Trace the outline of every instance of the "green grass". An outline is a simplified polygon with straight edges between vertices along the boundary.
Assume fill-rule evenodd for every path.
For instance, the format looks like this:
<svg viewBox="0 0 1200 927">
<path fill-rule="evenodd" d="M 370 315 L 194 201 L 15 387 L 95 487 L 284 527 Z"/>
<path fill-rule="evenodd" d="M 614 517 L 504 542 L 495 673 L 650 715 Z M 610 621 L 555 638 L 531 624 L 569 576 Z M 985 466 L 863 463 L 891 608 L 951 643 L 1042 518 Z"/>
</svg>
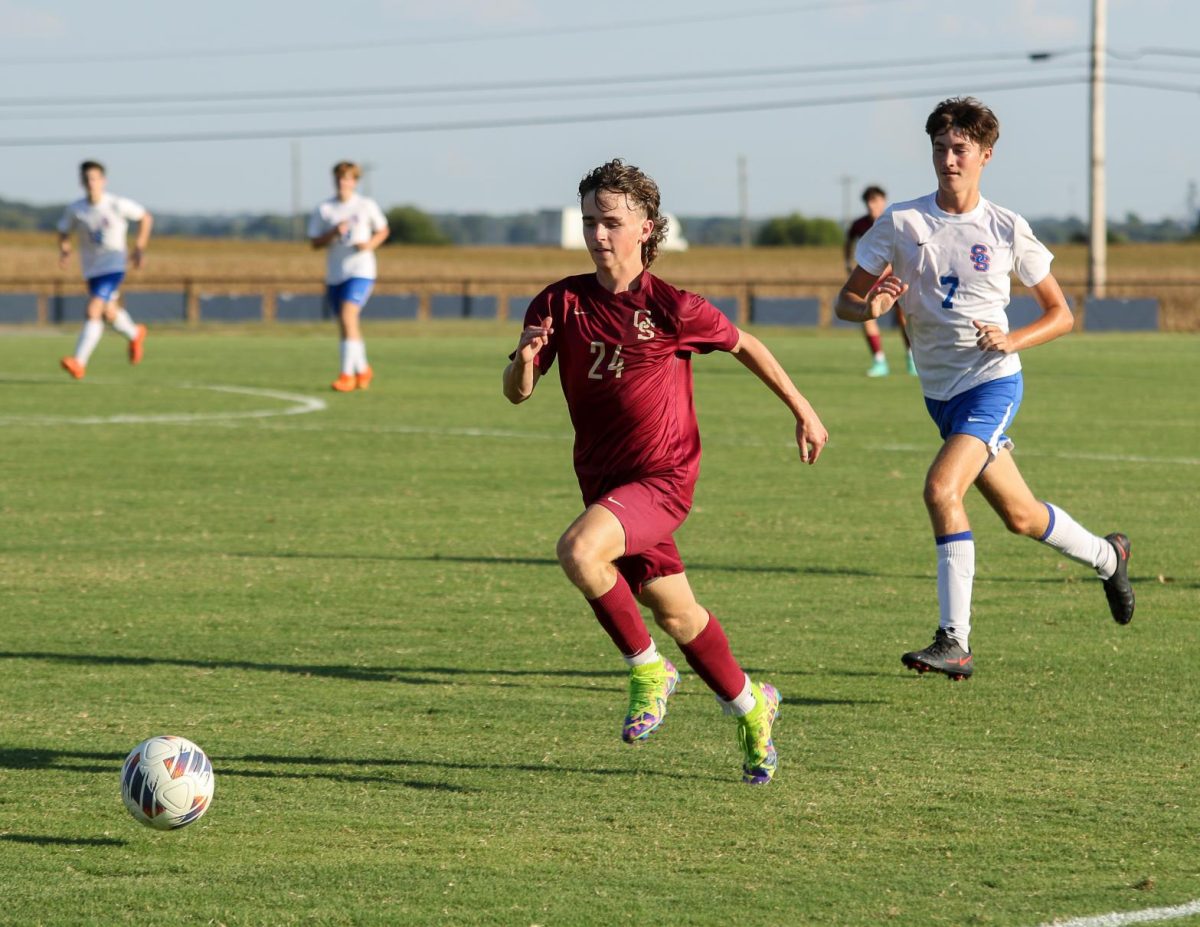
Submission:
<svg viewBox="0 0 1200 927">
<path fill-rule="evenodd" d="M 515 924 L 1037 925 L 1058 918 L 1181 904 L 1200 897 L 1197 485 L 1200 340 L 1186 336 L 1074 336 L 1026 355 L 1027 398 L 1013 432 L 1028 483 L 1096 531 L 1131 535 L 1139 616 L 1125 629 L 1111 623 L 1098 582 L 1039 544 L 1009 536 L 977 495 L 968 500 L 978 544 L 973 680 L 959 684 L 904 673 L 898 654 L 927 641 L 936 622 L 933 551 L 919 488 L 937 439 L 912 379 L 865 380 L 866 353 L 857 335 L 764 334 L 826 421 L 833 440 L 815 469 L 797 463 L 785 410 L 729 356 L 699 358 L 695 375 L 706 453 L 694 511 L 678 537 L 696 592 L 723 620 L 739 657 L 786 695 L 777 735 L 782 771 L 767 790 L 741 786 L 733 727 L 688 670 L 663 731 L 639 749 L 619 743 L 625 676 L 609 642 L 554 562 L 554 540 L 579 509 L 564 404 L 552 378 L 520 409 L 501 399 L 498 374 L 517 330 L 483 325 L 438 338 L 431 328 L 393 328 L 368 343 L 379 378 L 369 394 L 327 394 L 336 355 L 332 333 L 156 335 L 140 368 L 125 367 L 118 340 L 108 335 L 81 384 L 54 369 L 75 333 L 0 339 L 0 463 L 3 467 L 0 675 L 0 924 L 34 924 Z M 213 756 L 217 789 L 211 813 L 186 830 L 162 835 L 137 825 L 121 807 L 117 771 L 128 748 L 164 731 L 192 737 Z M 118 414 L 239 413 L 288 407 L 282 399 L 179 387 L 181 383 L 243 386 L 320 396 L 329 406 L 316 414 L 174 423 L 72 424 Z"/>
</svg>

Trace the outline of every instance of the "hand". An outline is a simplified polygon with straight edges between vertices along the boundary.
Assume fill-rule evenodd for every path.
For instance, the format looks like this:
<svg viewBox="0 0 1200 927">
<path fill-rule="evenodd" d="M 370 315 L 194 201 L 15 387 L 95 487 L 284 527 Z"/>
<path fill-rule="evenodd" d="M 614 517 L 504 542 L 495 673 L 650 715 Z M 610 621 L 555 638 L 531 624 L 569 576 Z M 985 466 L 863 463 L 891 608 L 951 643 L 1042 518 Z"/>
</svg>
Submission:
<svg viewBox="0 0 1200 927">
<path fill-rule="evenodd" d="M 334 226 L 338 237 L 343 239 L 348 234 L 350 227 L 349 222 L 343 221 Z"/>
<path fill-rule="evenodd" d="M 802 462 L 810 464 L 815 464 L 824 446 L 828 443 L 829 437 L 828 432 L 814 410 L 809 405 L 802 414 L 798 416 L 796 428 L 796 439 Z"/>
<path fill-rule="evenodd" d="M 136 245 L 131 254 L 131 263 L 134 269 L 141 269 L 144 263 L 145 257 L 145 252 L 143 248 Z"/>
<path fill-rule="evenodd" d="M 901 296 L 908 291 L 909 286 L 894 274 L 888 274 L 877 282 L 868 292 L 865 299 L 869 318 L 876 319 L 892 309 Z"/>
<path fill-rule="evenodd" d="M 64 270 L 67 268 L 71 255 L 70 249 L 60 249 L 58 261 L 59 268 Z"/>
<path fill-rule="evenodd" d="M 517 351 L 517 359 L 526 365 L 532 363 L 542 348 L 548 344 L 550 337 L 553 333 L 552 322 L 548 315 L 539 325 L 526 327 L 521 334 Z"/>
<path fill-rule="evenodd" d="M 1009 334 L 996 325 L 981 322 L 977 320 L 972 321 L 977 330 L 977 345 L 982 352 L 1010 354 L 1016 350 Z"/>
</svg>

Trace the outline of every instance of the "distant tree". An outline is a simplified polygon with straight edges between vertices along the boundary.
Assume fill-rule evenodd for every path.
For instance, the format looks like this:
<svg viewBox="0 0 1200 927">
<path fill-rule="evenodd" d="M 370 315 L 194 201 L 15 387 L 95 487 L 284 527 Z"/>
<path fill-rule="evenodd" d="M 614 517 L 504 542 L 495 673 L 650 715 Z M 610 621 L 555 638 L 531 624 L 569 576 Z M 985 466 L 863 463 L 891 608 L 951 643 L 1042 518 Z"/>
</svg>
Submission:
<svg viewBox="0 0 1200 927">
<path fill-rule="evenodd" d="M 442 231 L 432 217 L 413 206 L 399 206 L 391 209 L 386 214 L 390 229 L 388 244 L 446 245 L 450 243 L 450 239 Z"/>
<path fill-rule="evenodd" d="M 837 222 L 826 218 L 806 217 L 799 213 L 794 213 L 788 216 L 771 218 L 763 225 L 758 234 L 756 243 L 765 246 L 807 246 L 836 245 L 842 243 L 843 231 Z"/>
</svg>

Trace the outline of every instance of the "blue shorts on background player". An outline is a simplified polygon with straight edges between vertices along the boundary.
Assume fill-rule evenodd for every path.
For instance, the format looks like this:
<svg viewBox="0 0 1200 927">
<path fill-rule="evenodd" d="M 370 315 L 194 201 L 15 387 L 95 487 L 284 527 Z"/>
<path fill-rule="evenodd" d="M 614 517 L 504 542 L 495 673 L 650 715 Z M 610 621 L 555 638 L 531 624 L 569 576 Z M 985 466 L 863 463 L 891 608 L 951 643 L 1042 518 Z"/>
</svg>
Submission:
<svg viewBox="0 0 1200 927">
<path fill-rule="evenodd" d="M 924 495 L 937 551 L 939 625 L 931 646 L 901 655 L 902 664 L 921 673 L 934 670 L 957 680 L 969 677 L 975 668 L 969 641 L 975 548 L 963 497 L 974 484 L 1012 532 L 1033 538 L 1094 569 L 1102 582 L 1112 618 L 1122 625 L 1132 620 L 1135 601 L 1127 570 L 1131 545 L 1125 534 L 1093 535 L 1058 506 L 1038 500 L 1026 485 L 1012 454 L 1013 443 L 1008 435 L 1023 396 L 1023 383 L 1018 353 L 1071 332 L 1074 318 L 1050 269 L 1052 256 L 1033 234 L 1026 219 L 983 198 L 978 190 L 983 169 L 992 157 L 1000 129 L 992 111 L 973 98 L 953 98 L 939 104 L 925 122 L 938 186 L 934 194 L 893 205 L 865 232 L 856 249 L 857 264 L 836 300 L 837 317 L 850 321 L 872 320 L 895 308 L 901 297 L 909 320 L 913 353 L 928 409 L 944 441 L 926 476 Z M 1010 296 L 1010 273 L 1030 290 L 1042 312 L 1040 319 L 1010 332 L 1006 311 Z"/>
</svg>

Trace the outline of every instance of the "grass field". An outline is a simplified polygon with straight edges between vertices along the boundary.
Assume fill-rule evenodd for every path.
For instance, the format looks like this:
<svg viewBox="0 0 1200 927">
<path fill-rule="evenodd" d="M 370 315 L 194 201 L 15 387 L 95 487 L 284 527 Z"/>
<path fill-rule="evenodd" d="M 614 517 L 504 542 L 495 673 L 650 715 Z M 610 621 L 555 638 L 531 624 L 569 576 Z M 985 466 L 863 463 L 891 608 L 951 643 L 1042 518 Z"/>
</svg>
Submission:
<svg viewBox="0 0 1200 927">
<path fill-rule="evenodd" d="M 369 328 L 377 384 L 368 394 L 327 394 L 337 352 L 333 332 L 151 335 L 144 365 L 130 369 L 110 334 L 79 384 L 56 370 L 75 331 L 0 338 L 3 510 L 0 667 L 0 924 L 42 924 L 536 924 L 1037 925 L 1064 918 L 1178 905 L 1200 897 L 1200 628 L 1196 336 L 1073 336 L 1026 355 L 1027 398 L 1013 432 L 1028 482 L 1094 530 L 1129 533 L 1139 615 L 1124 629 L 1110 621 L 1098 581 L 1037 543 L 1009 536 L 976 495 L 969 501 L 978 545 L 974 678 L 964 684 L 905 674 L 898 654 L 928 641 L 936 622 L 933 548 L 919 490 L 937 439 L 912 379 L 865 380 L 866 353 L 858 335 L 763 334 L 829 425 L 833 440 L 815 469 L 798 464 L 783 407 L 727 355 L 697 360 L 697 393 L 706 453 L 694 511 L 678 537 L 697 593 L 722 619 L 745 666 L 783 690 L 778 781 L 757 791 L 740 784 L 734 729 L 687 667 L 666 725 L 642 748 L 619 743 L 625 673 L 608 640 L 554 562 L 554 540 L 580 507 L 570 467 L 569 423 L 554 379 L 519 409 L 501 399 L 498 379 L 516 327 Z M 214 807 L 197 825 L 167 835 L 138 826 L 122 807 L 117 774 L 126 751 L 145 737 L 170 731 L 197 740 L 217 768 Z"/>
</svg>

